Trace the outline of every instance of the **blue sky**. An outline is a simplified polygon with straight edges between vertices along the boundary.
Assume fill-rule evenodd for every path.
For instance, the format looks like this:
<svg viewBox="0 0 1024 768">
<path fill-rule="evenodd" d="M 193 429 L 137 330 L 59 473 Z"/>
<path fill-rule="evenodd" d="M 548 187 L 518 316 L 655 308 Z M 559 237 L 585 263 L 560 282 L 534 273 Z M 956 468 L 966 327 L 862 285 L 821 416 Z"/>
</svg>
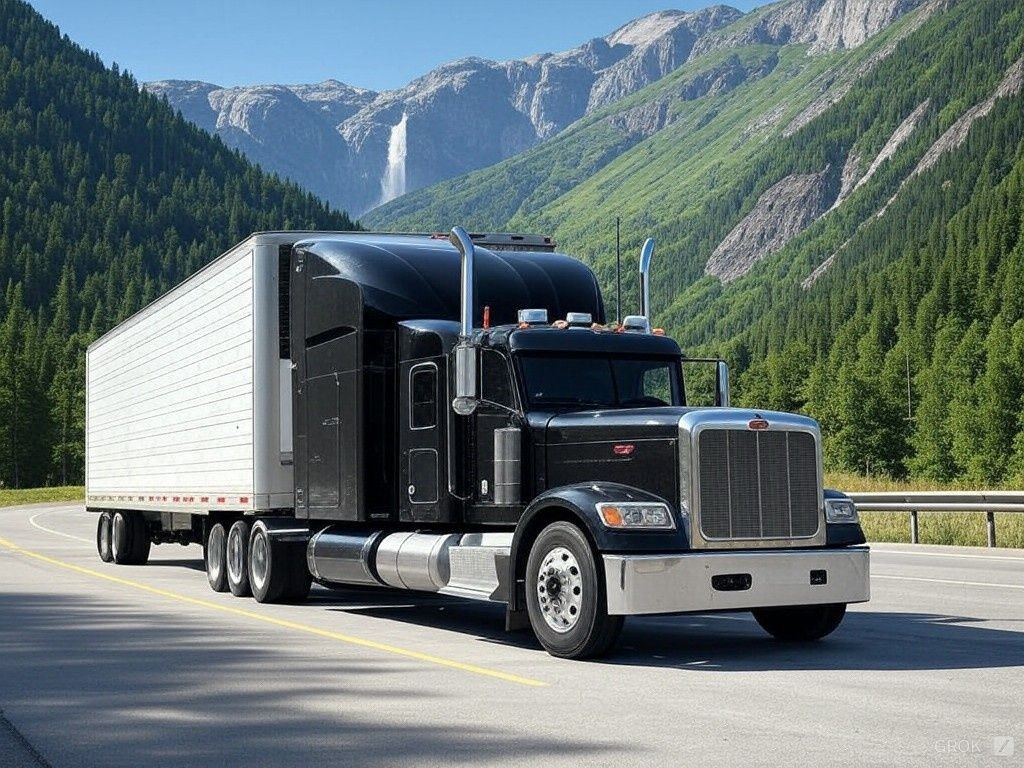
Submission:
<svg viewBox="0 0 1024 768">
<path fill-rule="evenodd" d="M 569 48 L 591 38 L 604 35 L 636 16 L 666 8 L 693 9 L 713 4 L 714 0 L 523 0 L 435 0 L 430 2 L 407 0 L 277 0 L 171 0 L 30 0 L 36 9 L 84 47 L 98 52 L 106 63 L 116 62 L 142 81 L 171 78 L 204 80 L 222 85 L 316 82 L 331 78 L 376 90 L 398 87 L 442 62 L 469 55 L 503 59 Z M 744 11 L 764 3 L 757 0 L 739 0 L 727 3 Z"/>
</svg>

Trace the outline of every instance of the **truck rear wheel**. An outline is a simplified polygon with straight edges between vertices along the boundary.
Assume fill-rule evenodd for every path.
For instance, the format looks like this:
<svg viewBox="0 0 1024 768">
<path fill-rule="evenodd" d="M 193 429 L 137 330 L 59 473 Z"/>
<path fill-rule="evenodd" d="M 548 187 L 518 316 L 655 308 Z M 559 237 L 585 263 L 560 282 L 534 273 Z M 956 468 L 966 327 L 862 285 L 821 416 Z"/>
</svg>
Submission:
<svg viewBox="0 0 1024 768">
<path fill-rule="evenodd" d="M 101 561 L 109 563 L 113 560 L 113 555 L 111 547 L 111 538 L 112 532 L 111 528 L 112 516 L 108 510 L 100 513 L 97 523 L 97 530 L 96 534 L 97 550 Z"/>
<path fill-rule="evenodd" d="M 805 642 L 818 640 L 832 633 L 842 622 L 846 609 L 846 604 L 834 604 L 817 606 L 801 606 L 759 609 L 753 611 L 754 618 L 762 628 L 776 639 L 789 642 Z"/>
<path fill-rule="evenodd" d="M 257 522 L 252 528 L 249 546 L 249 577 L 253 595 L 259 603 L 277 603 L 300 602 L 308 597 L 312 580 L 305 563 L 305 547 L 294 543 L 277 540 L 272 537 L 265 525 Z"/>
<path fill-rule="evenodd" d="M 290 582 L 291 571 L 287 548 L 282 542 L 274 542 L 263 523 L 257 522 L 252 528 L 249 544 L 249 556 L 248 560 L 249 578 L 253 596 L 259 603 L 271 603 L 280 602 Z"/>
<path fill-rule="evenodd" d="M 142 514 L 138 512 L 131 513 L 133 529 L 132 536 L 132 544 L 131 563 L 137 565 L 145 565 L 148 561 L 151 549 L 151 540 L 146 519 Z"/>
<path fill-rule="evenodd" d="M 204 549 L 204 561 L 210 587 L 213 591 L 222 593 L 229 591 L 226 563 L 226 545 L 227 535 L 223 523 L 216 523 L 209 531 Z"/>
<path fill-rule="evenodd" d="M 250 523 L 244 519 L 240 519 L 233 524 L 228 533 L 226 545 L 226 565 L 228 585 L 232 594 L 238 597 L 246 597 L 252 595 L 248 569 L 249 553 Z"/>
<path fill-rule="evenodd" d="M 577 659 L 600 656 L 614 646 L 623 625 L 623 616 L 608 616 L 604 584 L 596 558 L 589 542 L 577 526 L 562 520 L 547 526 L 532 544 L 527 564 L 526 585 L 527 607 L 531 625 L 538 640 L 547 651 L 554 656 Z"/>
</svg>

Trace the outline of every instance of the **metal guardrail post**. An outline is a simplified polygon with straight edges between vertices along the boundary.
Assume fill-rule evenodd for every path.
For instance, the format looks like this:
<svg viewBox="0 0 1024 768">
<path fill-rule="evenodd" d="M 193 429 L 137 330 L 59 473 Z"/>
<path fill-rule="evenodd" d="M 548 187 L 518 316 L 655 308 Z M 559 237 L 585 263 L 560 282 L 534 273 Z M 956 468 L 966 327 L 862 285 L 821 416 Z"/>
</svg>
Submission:
<svg viewBox="0 0 1024 768">
<path fill-rule="evenodd" d="M 912 543 L 919 543 L 919 512 L 939 513 L 943 512 L 958 513 L 985 513 L 986 520 L 987 546 L 997 547 L 995 514 L 1024 514 L 1024 489 L 1014 490 L 875 492 L 855 492 L 848 494 L 861 512 L 901 512 L 910 514 L 910 537 Z"/>
</svg>

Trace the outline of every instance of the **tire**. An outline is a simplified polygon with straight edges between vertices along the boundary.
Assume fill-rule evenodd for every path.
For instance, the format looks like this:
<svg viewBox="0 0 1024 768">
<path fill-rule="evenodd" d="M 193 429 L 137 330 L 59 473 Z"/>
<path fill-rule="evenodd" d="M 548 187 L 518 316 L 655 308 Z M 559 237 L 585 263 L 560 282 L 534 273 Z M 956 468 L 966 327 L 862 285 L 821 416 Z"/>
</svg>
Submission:
<svg viewBox="0 0 1024 768">
<path fill-rule="evenodd" d="M 252 594 L 250 585 L 248 564 L 249 556 L 250 523 L 244 519 L 240 519 L 233 524 L 228 532 L 226 546 L 226 565 L 228 586 L 231 593 L 237 597 L 246 597 Z"/>
<path fill-rule="evenodd" d="M 575 659 L 590 658 L 603 655 L 614 645 L 623 626 L 623 616 L 608 616 L 603 575 L 589 542 L 578 527 L 568 522 L 557 521 L 544 528 L 532 545 L 527 563 L 526 580 L 527 607 L 531 625 L 539 642 L 552 656 Z"/>
<path fill-rule="evenodd" d="M 258 522 L 252 527 L 248 551 L 248 563 L 249 579 L 253 596 L 259 603 L 274 603 L 281 602 L 291 578 L 290 550 L 281 542 L 275 542 L 268 533 L 264 523 Z"/>
<path fill-rule="evenodd" d="M 303 602 L 308 599 L 312 584 L 312 577 L 307 567 L 305 555 L 306 546 L 291 544 L 293 550 L 289 556 L 290 574 L 289 583 L 282 597 L 282 602 L 297 603 Z"/>
<path fill-rule="evenodd" d="M 101 561 L 108 563 L 113 561 L 113 555 L 111 547 L 112 525 L 112 515 L 108 510 L 100 513 L 97 523 L 97 530 L 96 534 L 97 550 Z"/>
<path fill-rule="evenodd" d="M 801 606 L 753 610 L 754 617 L 760 626 L 777 640 L 788 642 L 807 642 L 819 640 L 832 633 L 840 624 L 845 616 L 846 604 L 833 604 L 817 606 Z"/>
<path fill-rule="evenodd" d="M 151 549 L 151 542 L 148 524 L 145 518 L 141 513 L 133 512 L 131 514 L 133 530 L 132 533 L 132 541 L 131 564 L 136 565 L 145 565 L 148 561 Z"/>
<path fill-rule="evenodd" d="M 111 554 L 113 562 L 120 565 L 143 565 L 148 561 L 151 545 L 147 523 L 139 512 L 119 511 L 113 512 L 111 522 Z"/>
<path fill-rule="evenodd" d="M 134 522 L 131 513 L 122 511 L 116 511 L 112 514 L 111 523 L 111 557 L 113 562 L 120 565 L 131 564 L 134 550 Z"/>
<path fill-rule="evenodd" d="M 209 584 L 213 591 L 221 593 L 229 591 L 226 563 L 226 545 L 227 535 L 223 523 L 216 523 L 210 530 L 204 548 L 204 562 Z"/>
</svg>

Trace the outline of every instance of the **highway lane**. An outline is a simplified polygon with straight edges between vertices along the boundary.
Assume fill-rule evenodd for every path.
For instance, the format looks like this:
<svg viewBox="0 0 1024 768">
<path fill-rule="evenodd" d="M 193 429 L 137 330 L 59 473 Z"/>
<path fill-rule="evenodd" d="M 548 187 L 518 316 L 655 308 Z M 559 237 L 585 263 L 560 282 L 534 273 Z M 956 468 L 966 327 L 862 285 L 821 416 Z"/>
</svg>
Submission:
<svg viewBox="0 0 1024 768">
<path fill-rule="evenodd" d="M 100 563 L 92 542 L 94 517 L 71 505 L 0 509 L 0 710 L 20 737 L 0 719 L 0 764 L 18 766 L 297 766 L 478 765 L 831 765 L 1020 765 L 1024 756 L 1024 551 L 876 545 L 873 554 L 873 600 L 851 609 L 842 627 L 824 643 L 797 647 L 775 643 L 746 615 L 682 616 L 628 620 L 619 651 L 599 663 L 551 659 L 527 633 L 504 634 L 501 607 L 374 589 L 316 592 L 307 606 L 265 606 L 208 590 L 198 547 L 155 546 L 150 566 L 128 567 Z"/>
</svg>

